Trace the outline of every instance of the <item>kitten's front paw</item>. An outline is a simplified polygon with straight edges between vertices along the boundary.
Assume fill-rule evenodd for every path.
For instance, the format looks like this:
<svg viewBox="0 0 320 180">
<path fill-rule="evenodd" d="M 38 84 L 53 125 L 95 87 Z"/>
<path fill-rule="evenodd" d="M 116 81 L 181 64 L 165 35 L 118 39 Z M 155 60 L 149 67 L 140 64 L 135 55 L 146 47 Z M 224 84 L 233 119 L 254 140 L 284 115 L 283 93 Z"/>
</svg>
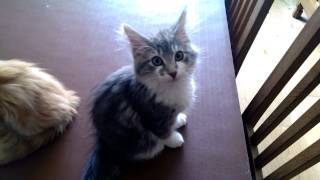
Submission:
<svg viewBox="0 0 320 180">
<path fill-rule="evenodd" d="M 184 141 L 183 137 L 179 132 L 175 131 L 173 131 L 171 135 L 164 141 L 164 143 L 167 147 L 174 148 L 181 147 L 183 145 Z"/>
<path fill-rule="evenodd" d="M 187 124 L 187 120 L 185 119 L 187 119 L 187 115 L 183 113 L 179 113 L 177 117 L 174 125 L 174 129 L 177 129 L 181 127 L 186 125 Z"/>
</svg>

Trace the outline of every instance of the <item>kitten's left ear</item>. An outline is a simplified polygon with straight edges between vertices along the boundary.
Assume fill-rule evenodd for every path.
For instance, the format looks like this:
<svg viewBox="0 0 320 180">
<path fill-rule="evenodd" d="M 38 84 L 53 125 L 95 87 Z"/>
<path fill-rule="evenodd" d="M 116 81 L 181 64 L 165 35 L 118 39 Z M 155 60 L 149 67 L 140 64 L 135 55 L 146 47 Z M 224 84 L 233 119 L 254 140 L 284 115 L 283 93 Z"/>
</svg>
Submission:
<svg viewBox="0 0 320 180">
<path fill-rule="evenodd" d="M 186 7 L 181 14 L 177 22 L 173 27 L 173 30 L 175 34 L 176 39 L 180 41 L 185 43 L 189 42 L 189 39 L 185 28 L 186 20 Z"/>
<path fill-rule="evenodd" d="M 146 38 L 142 35 L 137 32 L 132 28 L 128 25 L 124 24 L 123 27 L 124 31 L 126 34 L 130 43 L 132 49 L 135 54 L 136 52 L 136 51 L 144 47 L 148 46 L 148 42 L 147 38 Z"/>
</svg>

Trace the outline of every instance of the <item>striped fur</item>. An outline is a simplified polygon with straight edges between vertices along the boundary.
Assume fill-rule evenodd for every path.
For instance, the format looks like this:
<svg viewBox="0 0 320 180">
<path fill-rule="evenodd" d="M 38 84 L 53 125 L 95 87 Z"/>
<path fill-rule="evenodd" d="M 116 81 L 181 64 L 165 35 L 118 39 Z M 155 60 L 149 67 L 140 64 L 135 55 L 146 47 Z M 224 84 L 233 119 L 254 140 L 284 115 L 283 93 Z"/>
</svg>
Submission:
<svg viewBox="0 0 320 180">
<path fill-rule="evenodd" d="M 193 71 L 196 63 L 197 53 L 191 44 L 184 29 L 185 21 L 185 12 L 183 12 L 177 23 L 172 27 L 168 29 L 160 31 L 156 36 L 147 38 L 137 32 L 127 25 L 124 26 L 124 30 L 128 38 L 132 51 L 134 62 L 132 66 L 123 67 L 110 75 L 96 89 L 93 95 L 93 99 L 91 113 L 93 124 L 96 129 L 96 144 L 87 164 L 85 173 L 83 179 L 88 180 L 98 180 L 102 179 L 107 180 L 116 179 L 120 178 L 119 169 L 124 163 L 130 161 L 143 160 L 152 158 L 161 152 L 165 147 L 176 148 L 182 146 L 184 141 L 182 135 L 176 130 L 186 123 L 186 116 L 181 114 L 192 102 L 194 95 L 194 89 L 192 77 Z M 153 61 L 154 57 L 161 58 L 163 64 L 157 65 Z M 176 56 L 177 52 L 183 52 L 183 58 L 177 60 Z"/>
</svg>

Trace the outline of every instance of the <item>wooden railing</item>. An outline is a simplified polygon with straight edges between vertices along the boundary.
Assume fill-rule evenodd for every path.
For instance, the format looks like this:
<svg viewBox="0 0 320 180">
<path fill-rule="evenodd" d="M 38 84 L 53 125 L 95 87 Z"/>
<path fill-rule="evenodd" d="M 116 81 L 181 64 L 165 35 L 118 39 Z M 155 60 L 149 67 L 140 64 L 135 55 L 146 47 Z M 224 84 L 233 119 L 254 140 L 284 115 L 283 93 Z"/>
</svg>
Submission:
<svg viewBox="0 0 320 180">
<path fill-rule="evenodd" d="M 295 87 L 278 106 L 266 119 L 258 129 L 254 131 L 253 128 L 276 97 L 315 48 L 320 43 L 320 8 L 318 8 L 311 17 L 267 79 L 242 114 L 243 121 L 247 137 L 247 142 L 252 172 L 254 179 L 268 179 L 272 180 L 277 179 L 288 179 L 302 172 L 320 161 L 320 139 L 270 174 L 264 178 L 262 174 L 262 168 L 305 134 L 316 125 L 320 122 L 320 99 L 284 132 L 277 138 L 262 152 L 258 152 L 257 146 L 278 126 L 304 99 L 320 82 L 320 59 L 316 63 Z M 237 75 L 244 60 L 263 22 L 271 7 L 273 0 L 232 0 L 226 2 L 229 21 L 229 28 L 233 53 L 235 71 Z"/>
</svg>

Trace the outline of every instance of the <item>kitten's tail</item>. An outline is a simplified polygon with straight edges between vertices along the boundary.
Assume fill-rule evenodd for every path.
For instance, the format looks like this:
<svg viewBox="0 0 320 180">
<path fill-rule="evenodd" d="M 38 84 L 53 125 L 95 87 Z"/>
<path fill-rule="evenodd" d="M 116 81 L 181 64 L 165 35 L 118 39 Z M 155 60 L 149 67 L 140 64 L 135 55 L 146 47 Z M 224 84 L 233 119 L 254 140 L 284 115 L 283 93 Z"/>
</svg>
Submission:
<svg viewBox="0 0 320 180">
<path fill-rule="evenodd" d="M 88 161 L 86 166 L 85 173 L 82 179 L 85 180 L 115 180 L 119 179 L 120 172 L 120 168 L 119 163 L 118 163 L 111 157 L 106 154 L 110 154 L 106 151 L 104 151 L 99 147 L 97 145 L 93 151 Z"/>
</svg>

